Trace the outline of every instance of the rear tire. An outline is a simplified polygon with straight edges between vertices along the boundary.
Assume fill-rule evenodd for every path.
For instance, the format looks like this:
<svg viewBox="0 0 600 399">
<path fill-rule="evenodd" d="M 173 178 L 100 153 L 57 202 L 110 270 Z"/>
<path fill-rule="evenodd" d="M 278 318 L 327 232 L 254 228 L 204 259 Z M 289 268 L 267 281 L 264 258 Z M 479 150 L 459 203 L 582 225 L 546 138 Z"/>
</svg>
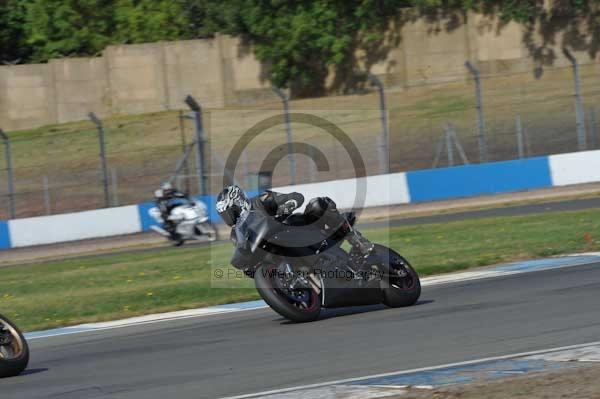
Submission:
<svg viewBox="0 0 600 399">
<path fill-rule="evenodd" d="M 18 375 L 23 372 L 27 366 L 29 361 L 29 348 L 27 342 L 19 329 L 7 318 L 0 314 L 0 329 L 5 328 L 11 336 L 13 344 L 9 346 L 0 347 L 0 378 L 10 377 Z"/>
<path fill-rule="evenodd" d="M 310 291 L 311 302 L 308 309 L 300 309 L 289 300 L 274 284 L 274 280 L 276 276 L 277 267 L 272 265 L 263 265 L 256 269 L 254 277 L 257 290 L 262 299 L 275 311 L 291 321 L 299 323 L 310 322 L 318 319 L 321 309 L 320 296 L 314 291 Z"/>
<path fill-rule="evenodd" d="M 421 294 L 421 288 L 419 276 L 409 262 L 398 253 L 388 248 L 376 244 L 376 249 L 383 260 L 390 262 L 388 266 L 390 271 L 389 275 L 382 284 L 383 303 L 388 306 L 394 308 L 412 306 L 417 302 Z M 407 277 L 395 277 L 393 271 L 401 267 L 407 272 Z"/>
</svg>

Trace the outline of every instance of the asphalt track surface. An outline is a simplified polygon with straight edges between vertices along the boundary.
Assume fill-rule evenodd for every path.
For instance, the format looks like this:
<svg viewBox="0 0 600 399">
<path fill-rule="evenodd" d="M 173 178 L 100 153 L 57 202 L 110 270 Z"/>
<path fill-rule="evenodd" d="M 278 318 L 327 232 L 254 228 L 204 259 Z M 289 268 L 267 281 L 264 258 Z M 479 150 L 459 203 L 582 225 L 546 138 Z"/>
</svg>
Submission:
<svg viewBox="0 0 600 399">
<path fill-rule="evenodd" d="M 600 197 L 592 197 L 594 198 L 579 199 L 553 202 L 497 207 L 489 209 L 467 211 L 433 215 L 390 220 L 388 223 L 391 227 L 396 227 L 400 226 L 450 222 L 465 220 L 495 217 L 526 216 L 524 215 L 551 213 L 571 211 L 578 211 L 597 208 L 600 208 Z M 387 222 L 374 222 L 376 223 L 365 223 L 363 228 L 368 228 L 373 225 L 377 226 Z"/>
<path fill-rule="evenodd" d="M 526 273 L 512 276 L 426 287 L 418 306 L 401 309 L 387 309 L 380 306 L 329 311 L 317 322 L 306 324 L 290 324 L 268 309 L 218 315 L 87 333 L 31 340 L 32 357 L 26 375 L 0 381 L 0 398 L 5 399 L 59 398 L 63 399 L 100 398 L 110 399 L 189 398 L 215 398 L 381 373 L 418 368 L 596 341 L 600 335 L 600 263 L 590 265 Z"/>
</svg>

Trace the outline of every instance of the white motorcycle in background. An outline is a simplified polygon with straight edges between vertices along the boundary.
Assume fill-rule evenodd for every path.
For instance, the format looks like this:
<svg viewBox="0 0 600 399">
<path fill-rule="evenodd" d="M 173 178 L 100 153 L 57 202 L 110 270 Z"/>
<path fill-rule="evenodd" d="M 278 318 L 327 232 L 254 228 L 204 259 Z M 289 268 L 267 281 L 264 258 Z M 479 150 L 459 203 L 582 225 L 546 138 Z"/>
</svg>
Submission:
<svg viewBox="0 0 600 399">
<path fill-rule="evenodd" d="M 157 233 L 173 241 L 175 246 L 179 246 L 183 245 L 185 241 L 206 239 L 211 242 L 217 240 L 217 234 L 215 228 L 210 224 L 206 205 L 200 201 L 195 201 L 187 200 L 180 205 L 175 206 L 171 211 L 167 221 L 164 220 L 160 211 L 157 207 L 153 207 L 148 211 L 150 216 L 159 224 L 164 227 L 152 226 L 151 229 Z M 172 232 L 167 231 L 165 228 L 166 222 L 172 226 Z"/>
</svg>

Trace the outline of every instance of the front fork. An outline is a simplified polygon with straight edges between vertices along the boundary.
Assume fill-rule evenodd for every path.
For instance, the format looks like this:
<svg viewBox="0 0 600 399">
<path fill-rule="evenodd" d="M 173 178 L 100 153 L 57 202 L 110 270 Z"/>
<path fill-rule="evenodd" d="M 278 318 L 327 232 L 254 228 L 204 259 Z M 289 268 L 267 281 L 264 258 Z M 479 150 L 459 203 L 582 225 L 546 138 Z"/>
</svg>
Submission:
<svg viewBox="0 0 600 399">
<path fill-rule="evenodd" d="M 319 295 L 320 295 L 322 288 L 321 280 L 315 276 L 314 273 L 305 273 L 301 271 L 295 271 L 291 264 L 286 261 L 282 261 L 277 269 L 278 275 L 276 281 L 280 289 L 291 291 L 301 291 L 314 290 Z"/>
</svg>

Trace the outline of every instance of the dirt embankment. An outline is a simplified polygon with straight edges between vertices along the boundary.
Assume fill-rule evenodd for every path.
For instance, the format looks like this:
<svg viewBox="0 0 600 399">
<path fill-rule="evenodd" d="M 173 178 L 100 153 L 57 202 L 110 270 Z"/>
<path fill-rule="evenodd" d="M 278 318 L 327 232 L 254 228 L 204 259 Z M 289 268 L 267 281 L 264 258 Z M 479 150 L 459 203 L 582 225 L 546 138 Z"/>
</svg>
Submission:
<svg viewBox="0 0 600 399">
<path fill-rule="evenodd" d="M 591 364 L 571 369 L 540 373 L 535 373 L 524 376 L 507 378 L 491 382 L 452 386 L 431 390 L 412 390 L 407 394 L 395 397 L 399 399 L 510 399 L 516 398 L 533 399 L 600 399 L 600 364 Z"/>
</svg>

